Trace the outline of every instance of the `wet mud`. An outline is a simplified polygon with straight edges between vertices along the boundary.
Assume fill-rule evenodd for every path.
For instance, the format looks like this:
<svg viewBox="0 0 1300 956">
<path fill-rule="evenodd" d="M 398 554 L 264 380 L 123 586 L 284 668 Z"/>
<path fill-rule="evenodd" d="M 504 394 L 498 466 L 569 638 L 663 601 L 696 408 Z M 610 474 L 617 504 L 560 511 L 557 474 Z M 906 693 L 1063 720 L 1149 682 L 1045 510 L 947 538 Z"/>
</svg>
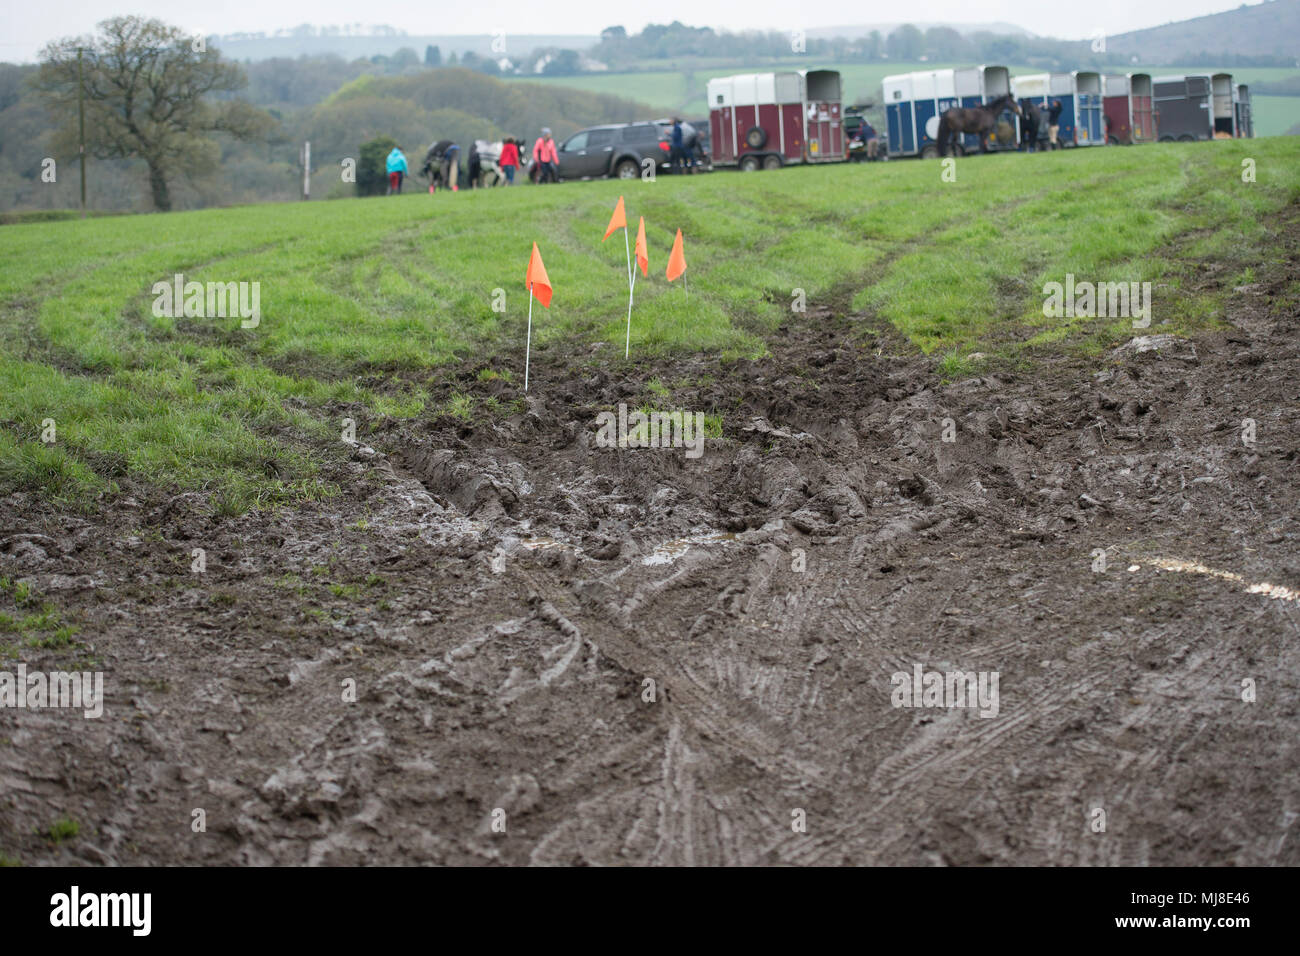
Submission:
<svg viewBox="0 0 1300 956">
<path fill-rule="evenodd" d="M 1063 357 L 950 382 L 864 316 L 809 313 L 775 336 L 769 358 L 731 363 L 701 357 L 602 370 L 601 353 L 535 355 L 533 391 L 466 373 L 460 387 L 524 402 L 509 418 L 385 423 L 333 463 L 340 498 L 268 515 L 213 518 L 198 497 L 129 486 L 97 515 L 73 515 L 21 494 L 0 508 L 0 574 L 28 582 L 79 624 L 80 655 L 105 672 L 105 714 L 0 709 L 0 851 L 26 864 L 1292 864 L 1300 863 L 1300 536 L 1298 499 L 1300 322 L 1280 274 L 1232 295 L 1224 330 L 1187 342 L 1149 330 L 1103 358 Z M 598 448 L 597 415 L 644 399 L 650 378 L 676 383 L 671 406 L 722 414 L 722 432 L 693 460 L 680 448 Z M 896 706 L 894 675 L 924 672 L 997 674 L 996 714 L 965 707 Z M 68 657 L 24 647 L 28 668 L 61 669 Z M 41 833 L 62 816 L 80 822 L 78 837 L 55 842 Z M 205 549 L 206 571 L 190 571 L 192 549 Z M 1255 421 L 1255 442 L 1242 442 L 1243 419 Z"/>
</svg>

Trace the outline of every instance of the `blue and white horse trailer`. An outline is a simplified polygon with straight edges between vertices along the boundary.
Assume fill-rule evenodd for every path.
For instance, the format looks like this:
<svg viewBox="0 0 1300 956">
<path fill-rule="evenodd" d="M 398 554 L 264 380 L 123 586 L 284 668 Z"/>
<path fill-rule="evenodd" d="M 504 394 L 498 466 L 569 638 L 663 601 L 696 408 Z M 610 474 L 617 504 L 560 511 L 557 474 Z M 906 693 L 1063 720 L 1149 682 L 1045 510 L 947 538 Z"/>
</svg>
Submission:
<svg viewBox="0 0 1300 956">
<path fill-rule="evenodd" d="M 882 84 L 882 91 L 886 112 L 888 147 L 891 157 L 920 155 L 927 158 L 937 157 L 939 153 L 937 141 L 938 123 L 942 112 L 957 105 L 957 98 L 951 70 L 943 71 L 921 71 L 884 77 Z"/>
<path fill-rule="evenodd" d="M 943 112 L 953 107 L 982 105 L 1010 91 L 1009 71 L 1003 66 L 978 66 L 969 68 L 923 71 L 887 76 L 882 82 L 882 93 L 886 111 L 888 146 L 891 156 L 910 156 L 937 157 L 939 152 L 937 140 L 939 120 Z M 963 135 L 962 144 L 965 151 L 978 150 L 979 142 L 976 135 Z M 991 144 L 989 148 L 1014 148 L 1019 135 L 1012 135 L 1010 142 Z"/>
<path fill-rule="evenodd" d="M 1105 145 L 1101 75 L 1091 71 L 1075 71 L 1067 73 L 1045 73 L 1013 77 L 1011 82 L 1017 98 L 1031 100 L 1045 112 L 1049 111 L 1053 101 L 1059 101 L 1062 107 L 1059 119 L 1058 142 L 1065 147 Z"/>
</svg>

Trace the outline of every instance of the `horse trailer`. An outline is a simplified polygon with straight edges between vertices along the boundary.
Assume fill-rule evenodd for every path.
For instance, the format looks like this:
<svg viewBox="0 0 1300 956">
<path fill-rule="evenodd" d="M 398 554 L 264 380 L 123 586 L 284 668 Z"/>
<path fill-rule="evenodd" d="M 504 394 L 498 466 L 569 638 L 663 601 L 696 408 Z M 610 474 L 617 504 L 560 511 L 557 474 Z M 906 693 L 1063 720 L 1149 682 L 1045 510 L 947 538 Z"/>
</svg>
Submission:
<svg viewBox="0 0 1300 956">
<path fill-rule="evenodd" d="M 776 169 L 789 164 L 843 161 L 846 157 L 846 146 L 842 124 L 842 88 L 838 70 L 802 70 L 719 77 L 708 81 L 706 93 L 710 109 L 710 128 L 713 164 L 738 166 L 743 170 Z"/>
<path fill-rule="evenodd" d="M 1011 91 L 1010 72 L 1005 66 L 982 65 L 966 68 L 916 72 L 888 76 L 881 82 L 886 111 L 888 144 L 891 155 L 937 157 L 940 153 L 937 140 L 941 115 L 950 108 L 984 106 Z M 1016 149 L 1019 138 L 1018 116 L 1009 109 L 999 118 L 998 130 L 987 144 L 989 150 Z M 980 150 L 980 142 L 977 134 L 963 134 L 960 143 L 965 152 Z"/>
<path fill-rule="evenodd" d="M 1154 103 L 1157 114 L 1160 141 L 1191 141 L 1218 138 L 1231 138 L 1237 135 L 1237 101 L 1230 74 L 1220 73 L 1211 75 L 1203 74 L 1162 76 L 1154 79 Z"/>
<path fill-rule="evenodd" d="M 1109 74 L 1102 77 L 1107 143 L 1112 144 L 1128 144 L 1150 142 L 1155 139 L 1155 126 L 1152 103 L 1152 84 L 1150 75 L 1143 73 L 1131 73 L 1124 75 Z"/>
<path fill-rule="evenodd" d="M 1058 142 L 1067 147 L 1104 145 L 1103 102 L 1100 74 L 1090 71 L 1076 71 L 1067 73 L 1045 73 L 1013 77 L 1012 86 L 1017 99 L 1029 99 L 1045 112 L 1050 110 L 1053 101 L 1060 101 L 1062 109 L 1059 118 Z"/>
<path fill-rule="evenodd" d="M 1237 135 L 1242 138 L 1253 138 L 1253 121 L 1249 89 L 1246 84 L 1239 84 L 1236 88 L 1236 95 L 1234 99 L 1234 107 L 1236 115 Z"/>
</svg>

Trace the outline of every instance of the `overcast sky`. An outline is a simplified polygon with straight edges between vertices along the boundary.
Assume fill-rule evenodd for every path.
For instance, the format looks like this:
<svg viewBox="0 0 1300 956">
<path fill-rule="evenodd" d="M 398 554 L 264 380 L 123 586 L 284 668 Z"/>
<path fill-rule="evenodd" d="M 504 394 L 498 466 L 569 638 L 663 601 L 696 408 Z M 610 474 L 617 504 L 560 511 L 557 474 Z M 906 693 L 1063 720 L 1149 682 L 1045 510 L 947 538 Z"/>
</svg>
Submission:
<svg viewBox="0 0 1300 956">
<path fill-rule="evenodd" d="M 1040 35 L 1069 39 L 1089 38 L 1099 31 L 1112 34 L 1236 8 L 1240 0 L 1094 0 L 1090 3 L 1050 3 L 1043 0 L 909 0 L 905 3 L 865 3 L 860 0 L 820 0 L 817 4 L 787 0 L 656 0 L 642 4 L 612 4 L 605 0 L 478 0 L 472 3 L 360 4 L 351 0 L 213 0 L 0 0 L 0 61 L 31 61 L 50 39 L 89 32 L 97 22 L 113 15 L 136 13 L 160 18 L 190 31 L 212 34 L 265 31 L 307 23 L 319 26 L 361 22 L 387 24 L 414 34 L 488 34 L 498 29 L 525 34 L 594 34 L 609 25 L 622 25 L 633 33 L 649 22 L 668 23 L 675 19 L 690 25 L 737 31 L 748 29 L 790 29 L 898 21 L 966 23 L 1011 22 Z"/>
</svg>

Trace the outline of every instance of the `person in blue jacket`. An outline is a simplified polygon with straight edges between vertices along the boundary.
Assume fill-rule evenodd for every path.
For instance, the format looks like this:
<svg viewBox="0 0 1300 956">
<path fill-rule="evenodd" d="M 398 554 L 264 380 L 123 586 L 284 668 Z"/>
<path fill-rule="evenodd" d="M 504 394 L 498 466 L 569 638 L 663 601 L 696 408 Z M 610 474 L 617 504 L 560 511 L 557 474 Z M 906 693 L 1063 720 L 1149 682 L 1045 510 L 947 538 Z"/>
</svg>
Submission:
<svg viewBox="0 0 1300 956">
<path fill-rule="evenodd" d="M 682 174 L 690 164 L 690 159 L 685 148 L 684 132 L 680 118 L 673 118 L 670 141 L 670 163 L 674 174 Z"/>
<path fill-rule="evenodd" d="M 387 158 L 386 167 L 389 180 L 388 195 L 400 194 L 403 177 L 409 172 L 406 158 L 399 148 L 394 147 Z"/>
</svg>

